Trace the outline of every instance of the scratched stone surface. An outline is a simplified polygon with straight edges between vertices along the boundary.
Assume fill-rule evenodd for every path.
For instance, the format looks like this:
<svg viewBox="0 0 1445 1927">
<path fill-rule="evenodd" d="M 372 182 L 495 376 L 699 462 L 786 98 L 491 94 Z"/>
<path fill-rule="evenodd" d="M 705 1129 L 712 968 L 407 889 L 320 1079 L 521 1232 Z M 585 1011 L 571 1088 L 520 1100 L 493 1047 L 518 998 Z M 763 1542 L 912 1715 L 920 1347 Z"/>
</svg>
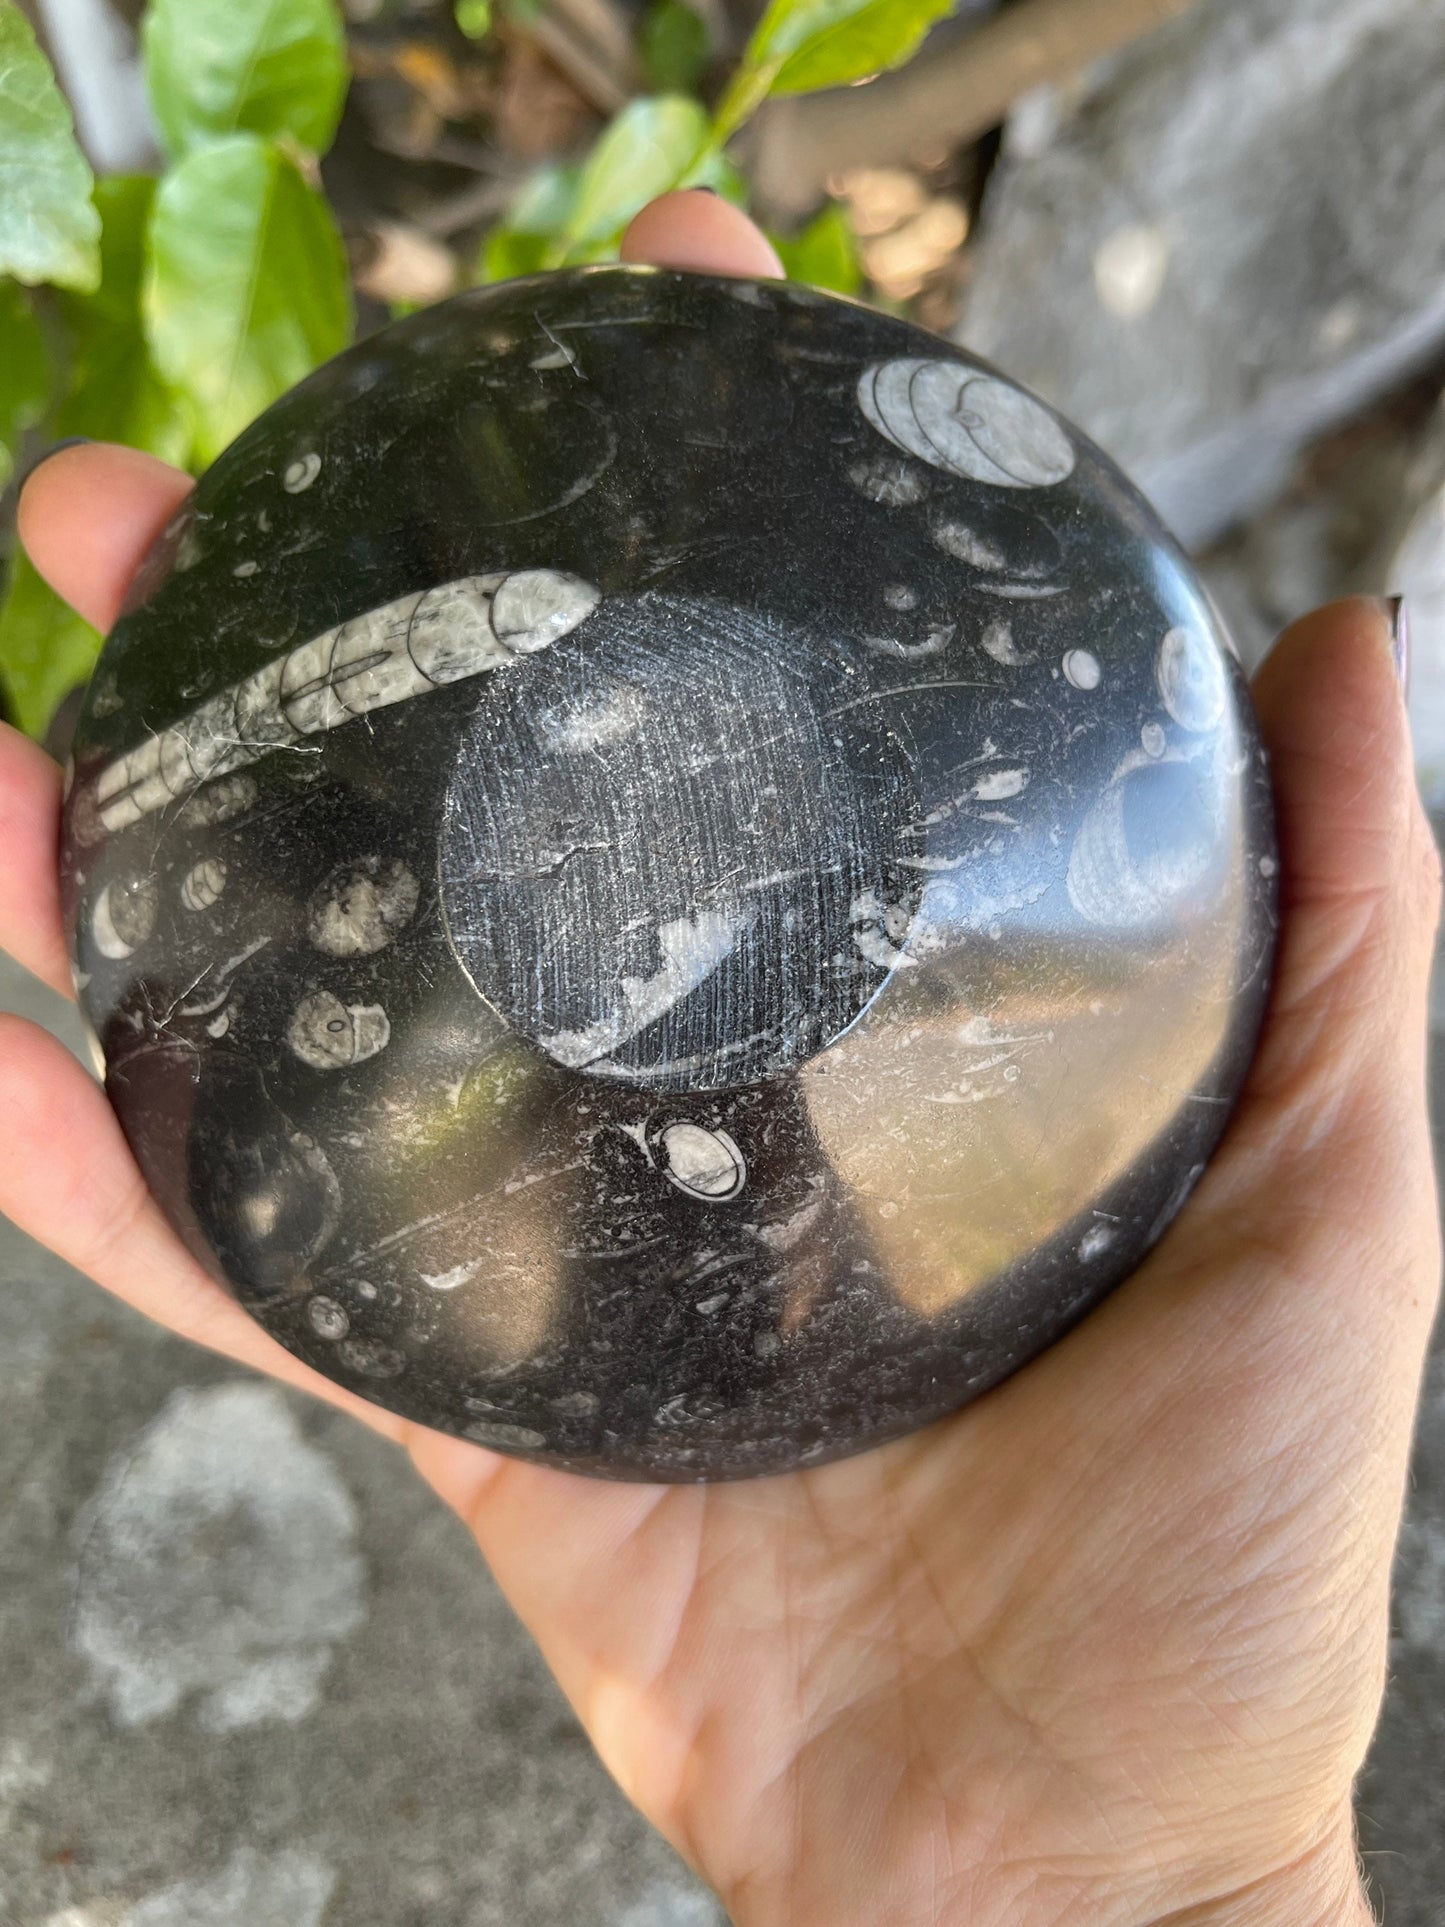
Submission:
<svg viewBox="0 0 1445 1927">
<path fill-rule="evenodd" d="M 284 398 L 216 462 L 142 571 L 80 716 L 67 814 L 66 894 L 83 1000 L 131 1146 L 179 1233 L 282 1344 L 366 1398 L 513 1453 L 610 1476 L 735 1477 L 835 1457 L 923 1424 L 988 1388 L 1076 1321 L 1134 1267 L 1186 1199 L 1229 1115 L 1269 983 L 1276 871 L 1267 781 L 1238 662 L 1186 558 L 1100 451 L 1008 378 L 907 323 L 797 287 L 609 267 L 472 292 L 371 337 Z"/>
</svg>

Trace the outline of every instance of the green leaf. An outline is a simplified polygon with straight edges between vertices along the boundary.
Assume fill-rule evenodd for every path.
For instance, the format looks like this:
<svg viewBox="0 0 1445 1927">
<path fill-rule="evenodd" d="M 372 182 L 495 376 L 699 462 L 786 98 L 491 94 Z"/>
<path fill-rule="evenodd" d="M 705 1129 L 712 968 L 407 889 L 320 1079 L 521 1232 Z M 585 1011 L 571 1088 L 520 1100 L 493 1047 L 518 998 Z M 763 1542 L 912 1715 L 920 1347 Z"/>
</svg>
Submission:
<svg viewBox="0 0 1445 1927">
<path fill-rule="evenodd" d="M 847 84 L 901 64 L 911 57 L 931 26 L 951 11 L 955 0 L 772 0 L 748 43 L 741 63 L 718 108 L 715 125 L 718 140 L 727 140 L 769 94 L 794 94 Z"/>
<path fill-rule="evenodd" d="M 492 18 L 490 0 L 454 0 L 454 16 L 459 30 L 470 39 L 480 41 L 490 32 Z"/>
<path fill-rule="evenodd" d="M 534 171 L 515 198 L 505 219 L 486 233 L 479 255 L 476 272 L 478 280 L 489 283 L 534 273 L 545 267 L 552 242 L 562 233 L 575 205 L 580 171 L 577 167 L 549 166 Z"/>
<path fill-rule="evenodd" d="M 561 251 L 550 264 L 581 258 L 594 258 L 597 251 L 610 249 L 634 214 L 658 195 L 684 183 L 702 162 L 710 138 L 707 115 L 698 103 L 679 95 L 634 98 L 616 117 L 601 136 L 583 166 L 574 205 L 561 235 Z"/>
<path fill-rule="evenodd" d="M 847 295 L 856 295 L 864 284 L 856 236 L 841 206 L 831 201 L 801 233 L 791 239 L 774 235 L 772 239 L 790 279 Z"/>
<path fill-rule="evenodd" d="M 43 417 L 49 397 L 50 374 L 44 341 L 25 293 L 13 282 L 0 280 L 0 488 L 4 488 L 13 474 L 21 435 Z"/>
<path fill-rule="evenodd" d="M 143 43 L 150 99 L 165 146 L 175 158 L 210 140 L 245 130 L 273 139 L 289 137 L 314 154 L 325 152 L 335 132 L 348 79 L 343 27 L 335 0 L 151 0 L 144 24 Z"/>
<path fill-rule="evenodd" d="M 183 466 L 190 455 L 192 432 L 188 413 L 180 397 L 156 371 L 147 346 L 141 312 L 146 234 L 156 183 L 151 178 L 115 176 L 100 180 L 95 195 L 102 220 L 100 287 L 94 295 L 63 297 L 62 310 L 71 330 L 73 353 L 70 391 L 62 405 L 56 425 L 59 435 L 84 435 L 143 449 Z"/>
<path fill-rule="evenodd" d="M 351 331 L 351 311 L 345 256 L 328 207 L 277 148 L 247 133 L 193 151 L 163 178 L 155 195 L 149 230 L 149 266 L 142 297 L 146 332 L 155 366 L 194 408 L 198 456 L 209 461 L 262 410 L 319 364 L 345 346 Z"/>
<path fill-rule="evenodd" d="M 478 261 L 477 277 L 483 284 L 504 281 L 539 272 L 545 265 L 552 242 L 550 235 L 519 230 L 506 224 L 500 224 L 489 231 L 483 242 Z"/>
<path fill-rule="evenodd" d="M 70 112 L 29 26 L 13 0 L 0 0 L 0 271 L 28 284 L 43 282 L 79 289 L 94 288 L 99 274 L 97 247 L 99 221 L 90 199 L 93 177 L 74 137 Z"/>
<path fill-rule="evenodd" d="M 0 614 L 0 674 L 10 706 L 19 726 L 33 737 L 42 738 L 61 700 L 77 685 L 89 679 L 100 646 L 101 636 L 78 616 L 45 584 L 23 553 L 17 550 L 12 561 L 8 589 Z"/>
<path fill-rule="evenodd" d="M 638 34 L 638 52 L 650 86 L 660 93 L 693 92 L 710 59 L 709 33 L 699 14 L 681 0 L 653 0 L 643 18 Z"/>
</svg>

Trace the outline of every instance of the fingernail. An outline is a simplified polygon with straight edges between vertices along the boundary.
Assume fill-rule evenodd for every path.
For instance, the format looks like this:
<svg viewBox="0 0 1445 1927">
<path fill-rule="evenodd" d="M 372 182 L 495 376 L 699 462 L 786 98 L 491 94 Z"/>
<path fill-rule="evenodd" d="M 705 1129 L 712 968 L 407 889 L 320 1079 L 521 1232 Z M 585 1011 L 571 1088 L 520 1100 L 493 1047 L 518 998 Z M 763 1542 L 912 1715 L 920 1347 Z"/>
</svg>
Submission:
<svg viewBox="0 0 1445 1927">
<path fill-rule="evenodd" d="M 700 192 L 716 196 L 720 193 L 716 188 L 710 185 L 702 184 L 694 184 L 689 191 Z"/>
<path fill-rule="evenodd" d="M 70 447 L 89 444 L 94 439 L 86 436 L 73 436 L 57 441 L 41 452 L 25 469 L 20 478 L 17 491 L 22 490 L 37 470 L 53 456 Z"/>
<path fill-rule="evenodd" d="M 1410 640 L 1408 606 L 1403 594 L 1382 598 L 1389 622 L 1393 657 L 1398 679 L 1403 692 L 1408 696 L 1410 680 Z"/>
</svg>

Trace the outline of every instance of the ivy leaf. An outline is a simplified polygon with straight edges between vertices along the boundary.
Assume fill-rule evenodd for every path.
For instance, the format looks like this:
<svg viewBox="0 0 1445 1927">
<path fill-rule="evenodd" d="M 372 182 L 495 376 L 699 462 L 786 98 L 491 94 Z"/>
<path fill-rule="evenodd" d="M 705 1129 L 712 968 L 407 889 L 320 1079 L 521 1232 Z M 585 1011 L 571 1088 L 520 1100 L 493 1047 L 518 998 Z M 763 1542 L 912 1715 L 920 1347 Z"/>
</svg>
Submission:
<svg viewBox="0 0 1445 1927">
<path fill-rule="evenodd" d="M 184 466 L 190 454 L 192 431 L 183 401 L 155 370 L 146 341 L 141 312 L 147 226 L 157 183 L 148 177 L 114 176 L 97 183 L 96 202 L 102 219 L 100 288 L 91 296 L 64 296 L 61 306 L 71 331 L 73 350 L 71 387 L 57 418 L 57 433 L 124 443 Z"/>
<path fill-rule="evenodd" d="M 70 112 L 26 19 L 10 0 L 0 0 L 0 271 L 26 283 L 48 282 L 71 288 L 90 289 L 98 282 L 98 219 L 90 197 L 94 178 L 75 140 Z"/>
<path fill-rule="evenodd" d="M 681 0 L 653 0 L 643 18 L 638 34 L 638 52 L 650 85 L 660 93 L 694 91 L 711 55 L 707 28 L 699 14 Z"/>
<path fill-rule="evenodd" d="M 11 710 L 20 728 L 37 739 L 43 736 L 63 698 L 76 686 L 90 678 L 102 638 L 64 603 L 43 581 L 23 553 L 17 550 L 12 560 L 8 589 L 0 614 L 0 673 Z"/>
<path fill-rule="evenodd" d="M 149 96 L 166 149 L 176 158 L 209 140 L 246 130 L 273 139 L 290 138 L 315 155 L 326 151 L 335 132 L 347 83 L 347 65 L 343 30 L 335 0 L 151 0 L 142 32 Z"/>
<path fill-rule="evenodd" d="M 831 201 L 803 231 L 791 239 L 774 235 L 772 239 L 790 279 L 846 295 L 857 295 L 864 281 L 856 236 L 841 206 Z"/>
<path fill-rule="evenodd" d="M 955 0 L 772 0 L 744 51 L 743 59 L 718 108 L 715 124 L 718 140 L 727 140 L 768 95 L 799 93 L 843 85 L 901 64 L 911 57 L 932 25 L 951 11 Z"/>
<path fill-rule="evenodd" d="M 256 415 L 320 363 L 344 347 L 350 335 L 351 312 L 345 255 L 328 207 L 275 146 L 250 134 L 238 134 L 195 150 L 167 173 L 156 191 L 149 227 L 149 261 L 142 300 L 146 334 L 156 368 L 194 409 L 197 455 L 212 460 Z"/>
<path fill-rule="evenodd" d="M 0 280 L 0 490 L 8 483 L 14 471 L 20 436 L 43 416 L 49 398 L 50 374 L 44 341 L 25 293 L 13 282 Z"/>
<path fill-rule="evenodd" d="M 610 249 L 625 226 L 641 208 L 658 195 L 685 183 L 702 161 L 709 144 L 708 115 L 696 101 L 677 95 L 635 98 L 615 118 L 597 142 L 581 170 L 576 199 L 561 236 L 561 251 L 548 265 L 560 265 L 563 260 L 588 259 Z"/>
</svg>

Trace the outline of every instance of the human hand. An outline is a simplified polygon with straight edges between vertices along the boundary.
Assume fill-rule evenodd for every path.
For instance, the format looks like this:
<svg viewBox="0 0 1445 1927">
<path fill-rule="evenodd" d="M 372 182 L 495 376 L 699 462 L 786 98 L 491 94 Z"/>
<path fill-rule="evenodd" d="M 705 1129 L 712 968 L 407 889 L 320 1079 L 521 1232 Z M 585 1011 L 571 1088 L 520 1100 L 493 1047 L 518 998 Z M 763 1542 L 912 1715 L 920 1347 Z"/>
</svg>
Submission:
<svg viewBox="0 0 1445 1927">
<path fill-rule="evenodd" d="M 0 1210 L 108 1288 L 178 1332 L 347 1408 L 399 1444 L 465 1520 L 622 1787 L 750 1927 L 949 1923 L 1100 1927 L 1339 1927 L 1369 1919 L 1355 1867 L 1349 1798 L 1383 1689 L 1388 1574 L 1439 1264 L 1424 1093 L 1424 1002 L 1440 888 L 1381 609 L 1354 601 L 1319 612 L 1287 632 L 1255 682 L 1280 813 L 1284 921 L 1271 1006 L 1245 1096 L 1189 1205 L 1145 1265 L 1071 1335 L 965 1412 L 896 1444 L 801 1474 L 715 1487 L 612 1486 L 513 1461 L 409 1424 L 317 1377 L 269 1338 L 187 1255 L 150 1200 L 101 1091 L 50 1037 L 14 1019 L 0 1021 L 0 1108 L 12 1123 Z M 57 454 L 25 489 L 21 530 L 36 564 L 83 613 L 106 627 L 141 556 L 190 487 L 187 477 L 130 451 L 91 446 Z M 59 773 L 33 744 L 0 730 L 0 944 L 57 988 L 69 988 L 56 885 Z M 630 230 L 628 256 L 720 272 L 776 271 L 761 237 L 720 201 L 689 193 L 654 203 Z"/>
</svg>

